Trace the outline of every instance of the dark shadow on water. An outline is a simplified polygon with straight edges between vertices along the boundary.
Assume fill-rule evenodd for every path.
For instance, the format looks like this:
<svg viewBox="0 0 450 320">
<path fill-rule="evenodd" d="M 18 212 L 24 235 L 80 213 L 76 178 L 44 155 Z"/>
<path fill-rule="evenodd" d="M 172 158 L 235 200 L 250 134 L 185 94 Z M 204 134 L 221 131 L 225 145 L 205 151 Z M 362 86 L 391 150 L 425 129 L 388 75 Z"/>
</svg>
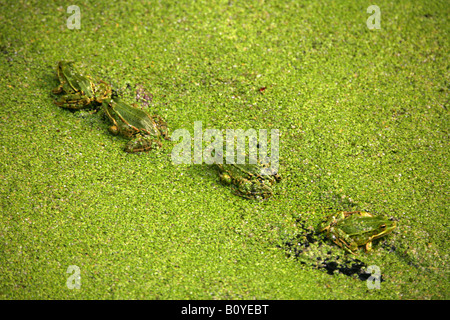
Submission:
<svg viewBox="0 0 450 320">
<path fill-rule="evenodd" d="M 327 240 L 320 234 L 315 231 L 308 228 L 299 220 L 297 220 L 299 231 L 295 236 L 290 239 L 285 240 L 278 247 L 286 252 L 286 257 L 293 257 L 300 263 L 304 265 L 310 265 L 311 267 L 326 271 L 329 275 L 333 275 L 337 273 L 352 277 L 356 277 L 364 282 L 371 276 L 365 270 L 368 268 L 367 264 L 360 260 L 344 252 L 341 255 L 335 254 L 330 250 L 323 254 L 323 250 L 317 250 L 317 254 L 315 256 L 305 255 L 313 246 L 317 247 L 321 247 L 325 245 Z M 379 281 L 384 281 L 381 277 Z"/>
</svg>

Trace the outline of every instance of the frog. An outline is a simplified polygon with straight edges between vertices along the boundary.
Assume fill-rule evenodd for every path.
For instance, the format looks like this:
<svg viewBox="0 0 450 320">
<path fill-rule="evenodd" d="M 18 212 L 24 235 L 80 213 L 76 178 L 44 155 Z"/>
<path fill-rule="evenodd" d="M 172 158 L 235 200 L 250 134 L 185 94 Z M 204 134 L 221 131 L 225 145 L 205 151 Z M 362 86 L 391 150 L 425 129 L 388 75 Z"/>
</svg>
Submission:
<svg viewBox="0 0 450 320">
<path fill-rule="evenodd" d="M 131 140 L 125 146 L 124 151 L 130 153 L 143 152 L 162 147 L 161 139 L 170 140 L 167 124 L 161 116 L 157 115 L 151 115 L 136 104 L 130 105 L 117 96 L 102 102 L 102 110 L 111 123 L 111 125 L 108 129 L 111 134 L 116 135 L 120 135 Z"/>
<path fill-rule="evenodd" d="M 111 98 L 112 92 L 111 86 L 102 80 L 96 81 L 90 76 L 78 72 L 74 65 L 74 61 L 59 61 L 57 67 L 57 75 L 60 85 L 51 91 L 55 94 L 63 94 L 59 99 L 55 100 L 55 104 L 63 108 L 77 110 L 92 107 L 94 102 L 101 104 L 103 100 Z"/>
<path fill-rule="evenodd" d="M 225 163 L 221 164 L 217 163 L 214 164 L 219 172 L 219 177 L 221 182 L 226 185 L 231 185 L 234 193 L 244 198 L 250 199 L 263 200 L 273 196 L 273 191 L 271 186 L 282 179 L 278 173 L 270 169 L 268 165 L 259 161 L 255 164 L 234 164 Z M 262 167 L 269 171 L 268 174 L 262 174 Z"/>
<path fill-rule="evenodd" d="M 393 231 L 397 226 L 396 222 L 381 216 L 374 216 L 368 212 L 358 211 L 354 211 L 348 212 L 344 211 L 340 211 L 329 216 L 320 223 L 317 230 L 319 233 L 326 232 L 326 236 L 336 244 L 342 248 L 347 252 L 353 254 L 357 254 L 357 250 L 359 246 L 364 246 L 366 252 L 372 251 L 372 241 L 387 235 Z"/>
</svg>

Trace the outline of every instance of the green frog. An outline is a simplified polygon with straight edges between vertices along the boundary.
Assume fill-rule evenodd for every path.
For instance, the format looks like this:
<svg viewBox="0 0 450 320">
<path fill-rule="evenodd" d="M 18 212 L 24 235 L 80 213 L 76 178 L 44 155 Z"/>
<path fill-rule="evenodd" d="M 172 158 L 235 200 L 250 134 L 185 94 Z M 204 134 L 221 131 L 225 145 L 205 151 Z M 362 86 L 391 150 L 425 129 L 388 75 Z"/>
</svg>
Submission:
<svg viewBox="0 0 450 320">
<path fill-rule="evenodd" d="M 221 182 L 227 185 L 231 185 L 235 194 L 248 199 L 255 199 L 260 200 L 269 198 L 273 193 L 271 186 L 280 181 L 282 176 L 275 172 L 270 172 L 270 174 L 261 175 L 261 169 L 265 168 L 270 170 L 269 166 L 259 162 L 256 164 L 215 164 L 219 171 L 219 175 Z"/>
<path fill-rule="evenodd" d="M 101 80 L 97 83 L 88 75 L 84 75 L 77 71 L 72 61 L 60 61 L 57 66 L 57 75 L 60 85 L 51 91 L 55 94 L 63 94 L 60 98 L 55 101 L 55 104 L 63 108 L 75 110 L 91 107 L 92 102 L 102 103 L 104 99 L 110 99 L 112 92 L 112 90 L 110 85 Z"/>
<path fill-rule="evenodd" d="M 131 153 L 147 151 L 162 146 L 161 138 L 169 140 L 167 123 L 158 115 L 149 115 L 146 111 L 139 109 L 137 105 L 132 106 L 124 102 L 121 98 L 115 97 L 115 98 L 103 101 L 102 106 L 103 111 L 112 124 L 109 128 L 110 132 L 115 135 L 120 135 L 131 140 L 126 145 L 124 151 Z"/>
<path fill-rule="evenodd" d="M 367 212 L 354 211 L 352 212 L 338 212 L 327 217 L 318 227 L 318 232 L 326 232 L 327 237 L 336 244 L 350 253 L 355 254 L 359 246 L 365 246 L 366 252 L 370 251 L 372 248 L 372 241 L 388 234 L 396 228 L 396 222 L 387 219 L 383 217 L 375 216 Z"/>
</svg>

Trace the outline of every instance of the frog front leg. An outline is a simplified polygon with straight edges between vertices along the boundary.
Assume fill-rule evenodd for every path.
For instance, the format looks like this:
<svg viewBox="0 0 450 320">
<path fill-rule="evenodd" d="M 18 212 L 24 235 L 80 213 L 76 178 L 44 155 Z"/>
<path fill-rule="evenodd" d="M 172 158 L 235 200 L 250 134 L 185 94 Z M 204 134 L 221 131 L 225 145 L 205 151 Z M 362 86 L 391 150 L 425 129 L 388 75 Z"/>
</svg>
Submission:
<svg viewBox="0 0 450 320">
<path fill-rule="evenodd" d="M 162 144 L 160 140 L 148 135 L 142 135 L 138 134 L 137 137 L 134 138 L 127 143 L 124 149 L 124 151 L 130 153 L 143 152 L 162 147 Z"/>
</svg>

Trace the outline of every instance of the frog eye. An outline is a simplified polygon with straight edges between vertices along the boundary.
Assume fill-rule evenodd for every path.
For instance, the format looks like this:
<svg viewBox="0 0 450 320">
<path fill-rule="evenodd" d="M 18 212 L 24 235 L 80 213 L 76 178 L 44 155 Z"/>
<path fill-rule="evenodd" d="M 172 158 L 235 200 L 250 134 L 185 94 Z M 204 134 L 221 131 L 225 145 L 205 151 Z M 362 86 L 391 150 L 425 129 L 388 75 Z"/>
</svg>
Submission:
<svg viewBox="0 0 450 320">
<path fill-rule="evenodd" d="M 386 227 L 386 224 L 382 224 L 381 226 L 380 224 L 380 227 L 383 231 Z"/>
</svg>

